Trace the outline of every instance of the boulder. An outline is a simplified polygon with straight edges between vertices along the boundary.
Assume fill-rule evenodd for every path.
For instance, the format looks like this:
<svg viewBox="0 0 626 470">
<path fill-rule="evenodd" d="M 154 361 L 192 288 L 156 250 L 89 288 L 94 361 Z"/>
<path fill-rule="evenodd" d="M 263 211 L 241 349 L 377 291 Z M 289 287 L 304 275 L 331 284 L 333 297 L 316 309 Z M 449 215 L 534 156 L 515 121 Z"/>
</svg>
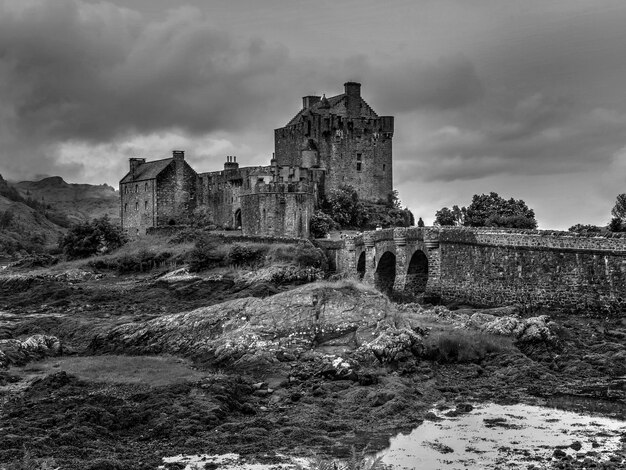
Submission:
<svg viewBox="0 0 626 470">
<path fill-rule="evenodd" d="M 45 357 L 54 356 L 58 355 L 61 350 L 61 343 L 57 337 L 38 334 L 30 337 L 25 340 L 11 339 L 0 340 L 0 368 L 7 368 L 12 365 L 23 365 L 33 360 L 41 359 Z"/>
<path fill-rule="evenodd" d="M 314 283 L 263 299 L 257 298 L 238 299 L 184 313 L 163 316 L 144 323 L 134 322 L 117 326 L 94 337 L 90 347 L 93 352 L 120 352 L 134 354 L 151 354 L 168 353 L 192 357 L 220 365 L 238 366 L 246 369 L 276 365 L 285 361 L 285 357 L 296 357 L 304 351 L 332 345 L 334 353 L 351 350 L 376 338 L 379 325 L 386 322 L 395 311 L 393 306 L 380 292 L 345 282 L 337 287 L 323 283 Z"/>
</svg>

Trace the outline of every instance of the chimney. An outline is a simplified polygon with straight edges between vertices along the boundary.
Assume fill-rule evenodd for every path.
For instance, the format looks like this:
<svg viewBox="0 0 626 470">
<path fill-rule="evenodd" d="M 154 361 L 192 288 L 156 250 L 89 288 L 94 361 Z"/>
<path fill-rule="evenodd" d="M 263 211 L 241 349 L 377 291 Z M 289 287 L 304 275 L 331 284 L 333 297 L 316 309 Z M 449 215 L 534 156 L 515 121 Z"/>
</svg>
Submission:
<svg viewBox="0 0 626 470">
<path fill-rule="evenodd" d="M 361 112 L 361 96 L 360 92 L 361 84 L 356 82 L 347 82 L 344 84 L 346 99 L 347 113 L 348 117 L 356 117 L 360 116 Z"/>
<path fill-rule="evenodd" d="M 311 96 L 305 96 L 302 98 L 303 104 L 303 109 L 307 109 L 309 108 L 321 100 L 320 96 L 309 95 Z"/>
<path fill-rule="evenodd" d="M 360 97 L 361 95 L 360 91 L 361 87 L 360 83 L 350 81 L 344 84 L 345 94 L 349 96 L 350 97 L 354 96 L 355 97 Z"/>
<path fill-rule="evenodd" d="M 184 160 L 185 158 L 184 156 L 185 152 L 181 150 L 173 150 L 172 152 L 172 156 L 174 160 Z"/>
<path fill-rule="evenodd" d="M 144 158 L 129 158 L 131 176 L 134 178 L 136 173 L 137 168 L 142 164 L 145 163 L 146 159 Z"/>
<path fill-rule="evenodd" d="M 236 156 L 228 156 L 226 157 L 226 161 L 224 164 L 224 170 L 236 170 L 239 168 L 239 164 L 236 161 Z"/>
</svg>

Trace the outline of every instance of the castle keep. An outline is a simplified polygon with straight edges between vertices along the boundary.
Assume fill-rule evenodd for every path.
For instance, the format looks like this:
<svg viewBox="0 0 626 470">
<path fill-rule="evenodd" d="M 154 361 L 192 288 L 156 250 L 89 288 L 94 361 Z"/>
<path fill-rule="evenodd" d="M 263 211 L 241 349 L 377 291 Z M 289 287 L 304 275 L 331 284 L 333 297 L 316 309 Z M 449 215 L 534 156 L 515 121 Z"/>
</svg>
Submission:
<svg viewBox="0 0 626 470">
<path fill-rule="evenodd" d="M 130 172 L 120 181 L 122 227 L 131 234 L 142 234 L 151 227 L 189 223 L 197 209 L 203 209 L 214 224 L 226 228 L 241 228 L 244 235 L 309 237 L 309 221 L 325 194 L 344 185 L 354 186 L 361 199 L 372 200 L 385 199 L 393 189 L 392 168 L 392 143 L 394 124 L 392 116 L 378 116 L 361 96 L 359 83 L 347 82 L 344 93 L 333 97 L 304 96 L 302 108 L 286 126 L 275 130 L 275 151 L 269 166 L 240 167 L 234 156 L 227 156 L 223 170 L 197 174 L 185 160 L 183 151 L 174 151 L 171 158 L 147 162 L 142 158 L 130 158 Z"/>
</svg>

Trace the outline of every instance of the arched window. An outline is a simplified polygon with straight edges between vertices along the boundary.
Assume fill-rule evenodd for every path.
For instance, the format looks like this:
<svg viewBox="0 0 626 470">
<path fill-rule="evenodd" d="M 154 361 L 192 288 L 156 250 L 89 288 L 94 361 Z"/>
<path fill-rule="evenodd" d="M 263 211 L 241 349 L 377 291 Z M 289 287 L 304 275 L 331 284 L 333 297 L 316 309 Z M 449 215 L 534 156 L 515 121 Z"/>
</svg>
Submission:
<svg viewBox="0 0 626 470">
<path fill-rule="evenodd" d="M 125 203 L 124 208 L 124 212 L 127 212 L 128 208 L 128 203 Z"/>
<path fill-rule="evenodd" d="M 148 189 L 148 184 L 146 181 L 145 186 L 145 190 L 147 193 Z"/>
<path fill-rule="evenodd" d="M 138 184 L 136 184 L 135 189 L 135 193 L 138 193 Z"/>
<path fill-rule="evenodd" d="M 147 199 L 144 203 L 144 209 L 147 210 L 148 208 L 148 203 Z"/>
<path fill-rule="evenodd" d="M 137 201 L 135 204 L 135 210 L 138 211 L 139 209 L 138 208 L 139 206 Z"/>
</svg>

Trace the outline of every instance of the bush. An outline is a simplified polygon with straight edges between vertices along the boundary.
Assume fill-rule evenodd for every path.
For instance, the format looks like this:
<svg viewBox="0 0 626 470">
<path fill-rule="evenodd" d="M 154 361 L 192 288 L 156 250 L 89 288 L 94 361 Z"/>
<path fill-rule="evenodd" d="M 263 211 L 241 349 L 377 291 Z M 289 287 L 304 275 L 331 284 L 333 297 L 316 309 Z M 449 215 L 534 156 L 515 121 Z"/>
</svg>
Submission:
<svg viewBox="0 0 626 470">
<path fill-rule="evenodd" d="M 109 220 L 107 215 L 99 219 L 95 219 L 91 222 L 75 225 L 59 240 L 59 247 L 68 259 L 73 259 L 89 257 L 99 253 L 106 253 L 120 247 L 127 241 L 125 235 L 119 226 L 115 226 Z"/>
<path fill-rule="evenodd" d="M 288 245 L 284 244 L 276 245 L 272 245 L 269 249 L 267 256 L 268 261 L 275 263 L 286 263 L 295 264 L 304 267 L 312 267 L 327 270 L 328 265 L 328 261 L 323 251 L 308 244 L 300 244 L 294 245 Z"/>
<path fill-rule="evenodd" d="M 315 238 L 323 238 L 332 230 L 336 227 L 334 220 L 327 214 L 319 210 L 315 212 L 310 221 L 310 229 L 311 235 Z"/>
<path fill-rule="evenodd" d="M 511 339 L 504 337 L 466 329 L 456 329 L 436 332 L 432 332 L 425 340 L 426 353 L 425 354 L 427 358 L 444 363 L 469 362 L 479 362 L 489 354 L 515 349 Z"/>
<path fill-rule="evenodd" d="M 194 248 L 188 256 L 189 268 L 191 272 L 197 272 L 223 265 L 225 260 L 225 254 L 219 249 L 217 241 L 211 237 L 203 236 L 198 239 L 197 240 Z"/>
<path fill-rule="evenodd" d="M 255 267 L 261 264 L 269 248 L 268 246 L 264 245 L 233 244 L 228 254 L 228 260 L 230 264 L 240 267 L 245 266 Z"/>
</svg>

